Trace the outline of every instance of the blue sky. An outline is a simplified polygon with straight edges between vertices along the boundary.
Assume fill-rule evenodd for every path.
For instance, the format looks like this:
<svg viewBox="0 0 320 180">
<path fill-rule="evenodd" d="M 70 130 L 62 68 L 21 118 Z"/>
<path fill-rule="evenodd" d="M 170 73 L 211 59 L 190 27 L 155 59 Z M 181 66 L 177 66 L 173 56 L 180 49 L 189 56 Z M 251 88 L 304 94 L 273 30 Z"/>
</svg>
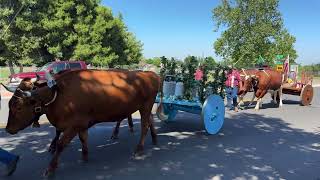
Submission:
<svg viewBox="0 0 320 180">
<path fill-rule="evenodd" d="M 148 58 L 150 57 L 165 56 L 170 57 L 183 58 L 189 55 L 202 56 L 212 56 L 219 59 L 215 54 L 213 48 L 213 42 L 220 36 L 220 32 L 214 32 L 214 23 L 212 19 L 212 15 L 211 10 L 219 4 L 221 0 L 103 0 L 102 4 L 111 8 L 115 14 L 121 13 L 130 31 L 134 33 L 140 41 L 144 44 L 143 49 L 144 56 Z M 295 36 L 297 40 L 295 46 L 299 56 L 296 62 L 304 64 L 320 63 L 320 0 L 310 0 L 306 1 L 300 0 L 280 0 L 280 10 L 283 16 L 285 25 L 289 32 Z"/>
</svg>

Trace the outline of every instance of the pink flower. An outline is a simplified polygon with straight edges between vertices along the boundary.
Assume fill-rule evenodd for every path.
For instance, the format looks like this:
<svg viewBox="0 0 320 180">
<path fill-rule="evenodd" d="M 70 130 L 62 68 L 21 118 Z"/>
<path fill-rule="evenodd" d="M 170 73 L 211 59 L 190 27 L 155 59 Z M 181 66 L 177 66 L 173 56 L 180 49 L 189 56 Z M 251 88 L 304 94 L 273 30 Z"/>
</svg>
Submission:
<svg viewBox="0 0 320 180">
<path fill-rule="evenodd" d="M 203 76 L 203 71 L 201 69 L 197 69 L 195 73 L 194 72 L 195 78 L 195 80 L 199 80 L 198 81 L 202 80 Z"/>
</svg>

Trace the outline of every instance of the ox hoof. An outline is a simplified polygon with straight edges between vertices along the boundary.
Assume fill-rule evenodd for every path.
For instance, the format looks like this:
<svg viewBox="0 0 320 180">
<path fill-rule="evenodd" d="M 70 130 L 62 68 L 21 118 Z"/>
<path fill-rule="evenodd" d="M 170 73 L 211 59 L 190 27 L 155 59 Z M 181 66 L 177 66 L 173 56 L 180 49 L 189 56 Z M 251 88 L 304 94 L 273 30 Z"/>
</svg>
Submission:
<svg viewBox="0 0 320 180">
<path fill-rule="evenodd" d="M 56 145 L 50 145 L 49 149 L 48 150 L 49 153 L 54 154 L 56 150 Z"/>
<path fill-rule="evenodd" d="M 139 145 L 138 145 L 135 150 L 134 155 L 133 153 L 134 158 L 135 156 L 139 156 L 143 155 L 143 148 L 144 150 L 143 146 Z"/>
<path fill-rule="evenodd" d="M 82 162 L 86 163 L 90 160 L 88 160 L 88 156 L 83 156 L 82 158 Z"/>
<path fill-rule="evenodd" d="M 49 148 L 48 152 L 52 154 L 54 154 L 56 150 L 56 148 L 54 147 L 49 147 Z"/>
<path fill-rule="evenodd" d="M 33 122 L 32 127 L 35 128 L 40 128 L 40 125 L 38 121 L 34 121 L 36 122 Z"/>
<path fill-rule="evenodd" d="M 56 174 L 55 173 L 53 169 L 49 169 L 49 168 L 43 173 L 43 177 L 52 177 Z"/>
<path fill-rule="evenodd" d="M 129 129 L 130 133 L 132 133 L 133 135 L 134 131 L 133 128 L 131 128 Z"/>
<path fill-rule="evenodd" d="M 119 139 L 118 135 L 112 135 L 110 139 L 113 140 L 118 140 Z"/>
</svg>

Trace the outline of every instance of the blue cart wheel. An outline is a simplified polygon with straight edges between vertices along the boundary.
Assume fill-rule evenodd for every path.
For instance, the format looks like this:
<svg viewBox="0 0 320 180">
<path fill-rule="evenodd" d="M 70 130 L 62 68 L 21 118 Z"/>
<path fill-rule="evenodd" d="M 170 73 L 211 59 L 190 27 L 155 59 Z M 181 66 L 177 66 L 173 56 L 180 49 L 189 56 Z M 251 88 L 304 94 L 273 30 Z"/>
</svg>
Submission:
<svg viewBox="0 0 320 180">
<path fill-rule="evenodd" d="M 225 113 L 225 109 L 223 99 L 218 95 L 210 95 L 205 101 L 202 108 L 201 117 L 204 124 L 204 127 L 208 134 L 215 134 L 219 132 L 220 128 L 221 129 L 224 122 Z"/>
<path fill-rule="evenodd" d="M 162 121 L 170 121 L 174 120 L 175 117 L 177 113 L 177 110 L 174 109 L 171 104 L 162 104 L 162 108 L 161 109 L 159 105 L 156 113 L 158 118 Z"/>
</svg>

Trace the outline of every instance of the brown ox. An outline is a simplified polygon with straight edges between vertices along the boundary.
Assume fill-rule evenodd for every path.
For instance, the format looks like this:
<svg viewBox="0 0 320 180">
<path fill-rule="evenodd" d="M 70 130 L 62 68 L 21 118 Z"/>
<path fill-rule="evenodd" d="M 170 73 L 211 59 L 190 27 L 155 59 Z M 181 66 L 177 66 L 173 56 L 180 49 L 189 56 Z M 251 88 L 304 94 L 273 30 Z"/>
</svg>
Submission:
<svg viewBox="0 0 320 180">
<path fill-rule="evenodd" d="M 253 75 L 257 72 L 259 71 L 256 69 L 241 69 L 240 73 L 241 81 L 240 83 L 239 81 L 239 88 L 238 92 L 239 100 L 239 105 L 244 104 L 243 99 L 245 95 L 250 89 L 247 90 L 244 88 L 245 80 L 249 77 Z M 254 93 L 251 101 L 250 104 L 252 103 L 255 97 Z"/>
<path fill-rule="evenodd" d="M 160 80 L 159 76 L 152 72 L 134 71 L 122 71 L 112 70 L 108 71 L 90 70 L 78 70 L 64 73 L 57 79 L 56 84 L 53 88 L 45 87 L 29 92 L 16 91 L 15 95 L 9 100 L 9 116 L 6 131 L 11 134 L 15 134 L 19 131 L 29 126 L 33 123 L 37 113 L 40 111 L 46 114 L 50 123 L 64 133 L 57 143 L 57 149 L 45 174 L 53 173 L 58 164 L 58 159 L 65 146 L 78 134 L 82 145 L 82 156 L 83 160 L 88 160 L 88 151 L 87 142 L 88 134 L 87 130 L 95 124 L 102 122 L 109 122 L 124 118 L 138 110 L 141 116 L 141 135 L 135 153 L 143 152 L 145 137 L 150 127 L 153 144 L 157 144 L 156 134 L 151 114 L 151 110 L 160 86 Z"/>
<path fill-rule="evenodd" d="M 47 85 L 46 81 L 37 80 L 39 79 L 38 76 L 36 81 L 32 81 L 31 78 L 26 78 L 22 80 L 20 84 L 16 88 L 8 87 L 5 85 L 1 83 L 6 90 L 15 94 L 16 94 L 17 89 L 19 92 L 20 90 L 24 91 L 28 91 L 35 90 L 35 89 L 47 86 Z M 57 142 L 62 132 L 57 129 L 56 128 L 56 132 L 55 136 L 51 142 L 49 148 L 48 152 L 54 153 L 56 149 Z M 111 139 L 118 139 L 119 130 L 122 120 L 118 120 L 116 126 L 112 133 Z M 127 117 L 128 121 L 128 126 L 131 133 L 133 133 L 133 125 L 132 116 L 130 115 Z M 36 118 L 35 118 L 32 126 L 35 127 L 40 127 L 39 120 L 42 113 L 38 113 Z M 57 79 L 61 73 L 62 74 L 63 72 L 67 72 L 70 70 L 65 70 L 67 71 L 62 71 L 57 74 L 54 75 L 54 79 Z"/>
<path fill-rule="evenodd" d="M 257 103 L 255 107 L 256 110 L 260 110 L 259 109 L 261 105 L 261 101 L 264 96 L 268 91 L 268 90 L 272 90 L 273 91 L 274 99 L 274 103 L 277 104 L 276 97 L 279 93 L 280 101 L 279 107 L 282 107 L 282 86 L 283 78 L 282 73 L 272 70 L 260 70 L 251 75 L 246 76 L 243 85 L 240 90 L 242 96 L 247 93 L 247 91 L 253 88 L 255 97 L 257 97 Z"/>
</svg>

